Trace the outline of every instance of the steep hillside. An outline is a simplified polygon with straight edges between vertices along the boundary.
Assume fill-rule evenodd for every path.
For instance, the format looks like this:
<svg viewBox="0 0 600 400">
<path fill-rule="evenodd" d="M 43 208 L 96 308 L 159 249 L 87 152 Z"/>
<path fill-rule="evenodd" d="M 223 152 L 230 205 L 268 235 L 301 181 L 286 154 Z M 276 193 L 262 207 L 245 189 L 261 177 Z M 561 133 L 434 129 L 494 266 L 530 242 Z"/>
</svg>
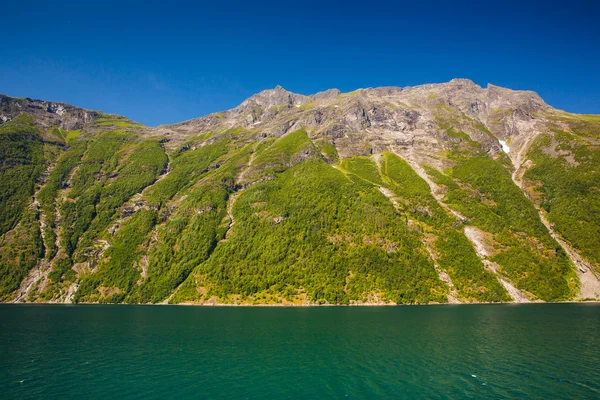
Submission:
<svg viewBox="0 0 600 400">
<path fill-rule="evenodd" d="M 450 302 L 514 302 L 600 299 L 600 116 L 569 114 L 552 108 L 533 92 L 515 91 L 490 85 L 486 88 L 459 78 L 448 83 L 399 88 L 360 89 L 346 94 L 333 89 L 310 96 L 293 94 L 280 87 L 254 95 L 235 109 L 172 125 L 149 128 L 119 116 L 85 110 L 65 104 L 0 96 L 0 185 L 0 300 L 22 302 L 100 302 L 230 304 L 375 304 Z"/>
</svg>

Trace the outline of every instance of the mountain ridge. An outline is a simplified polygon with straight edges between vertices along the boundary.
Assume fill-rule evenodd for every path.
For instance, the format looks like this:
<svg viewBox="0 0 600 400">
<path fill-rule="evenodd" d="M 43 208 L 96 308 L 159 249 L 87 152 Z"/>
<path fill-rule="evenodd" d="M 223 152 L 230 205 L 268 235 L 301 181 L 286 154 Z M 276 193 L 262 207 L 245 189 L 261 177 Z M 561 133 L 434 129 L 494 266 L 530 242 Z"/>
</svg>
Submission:
<svg viewBox="0 0 600 400">
<path fill-rule="evenodd" d="M 4 159 L 2 173 L 8 195 L 0 198 L 4 211 L 0 247 L 0 298 L 4 301 L 101 302 L 224 304 L 366 304 L 450 302 L 549 301 L 600 299 L 598 277 L 600 233 L 594 194 L 600 187 L 597 169 L 600 120 L 599 116 L 571 114 L 551 108 L 535 92 L 510 90 L 489 84 L 485 89 L 466 79 L 454 79 L 448 83 L 360 89 L 345 94 L 334 88 L 308 96 L 294 94 L 279 86 L 256 93 L 233 109 L 177 123 L 150 128 L 121 117 L 59 103 L 0 96 L 0 136 Z"/>
</svg>

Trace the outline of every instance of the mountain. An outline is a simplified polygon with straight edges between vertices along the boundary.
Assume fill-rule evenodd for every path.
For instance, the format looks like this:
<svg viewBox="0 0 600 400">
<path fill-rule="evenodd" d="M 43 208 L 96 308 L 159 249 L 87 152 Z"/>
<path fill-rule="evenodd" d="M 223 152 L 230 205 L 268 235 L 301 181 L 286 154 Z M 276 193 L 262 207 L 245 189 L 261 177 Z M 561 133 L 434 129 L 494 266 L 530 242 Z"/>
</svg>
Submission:
<svg viewBox="0 0 600 400">
<path fill-rule="evenodd" d="M 388 87 L 343 92 L 333 89 L 306 97 L 278 87 L 255 94 L 234 109 L 179 123 L 151 128 L 122 117 L 54 102 L 0 96 L 0 300 L 6 302 L 99 302 L 218 304 L 356 304 L 559 301 L 600 299 L 600 116 L 571 114 L 551 108 L 537 94 L 489 85 L 485 89 L 464 78 L 444 83 L 402 88 Z"/>
</svg>

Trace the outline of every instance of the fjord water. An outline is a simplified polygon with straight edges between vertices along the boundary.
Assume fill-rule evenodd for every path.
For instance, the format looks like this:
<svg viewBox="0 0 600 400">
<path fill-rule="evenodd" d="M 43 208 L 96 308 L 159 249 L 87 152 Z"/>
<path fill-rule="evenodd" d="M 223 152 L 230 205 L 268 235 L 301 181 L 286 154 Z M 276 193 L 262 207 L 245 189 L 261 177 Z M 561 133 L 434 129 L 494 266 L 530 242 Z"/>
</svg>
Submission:
<svg viewBox="0 0 600 400">
<path fill-rule="evenodd" d="M 382 398 L 559 398 L 596 399 L 600 397 L 600 306 L 588 304 L 537 304 L 533 305 L 494 305 L 390 307 L 264 308 L 231 307 L 10 305 L 0 305 L 0 397 L 7 399 L 59 398 L 64 399 L 138 399 L 327 398 L 359 399 Z"/>
</svg>

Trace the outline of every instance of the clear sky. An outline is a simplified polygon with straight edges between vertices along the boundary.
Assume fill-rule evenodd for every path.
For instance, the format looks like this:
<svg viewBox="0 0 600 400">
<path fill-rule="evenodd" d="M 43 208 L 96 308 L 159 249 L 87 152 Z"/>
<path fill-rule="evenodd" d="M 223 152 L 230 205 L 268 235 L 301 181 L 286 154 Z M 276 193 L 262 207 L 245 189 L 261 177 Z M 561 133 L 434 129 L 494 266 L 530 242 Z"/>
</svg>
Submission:
<svg viewBox="0 0 600 400">
<path fill-rule="evenodd" d="M 447 81 L 456 77 L 469 78 L 483 86 L 490 83 L 515 89 L 535 90 L 552 106 L 572 112 L 600 114 L 600 6 L 598 1 L 412 1 L 408 2 L 352 1 L 241 1 L 182 2 L 167 0 L 155 4 L 151 1 L 35 1 L 3 1 L 0 20 L 0 94 L 62 101 L 86 108 L 121 114 L 148 125 L 176 122 L 231 108 L 258 91 L 280 85 L 293 92 L 308 94 L 335 87 L 345 92 L 363 87 L 406 86 Z"/>
</svg>

